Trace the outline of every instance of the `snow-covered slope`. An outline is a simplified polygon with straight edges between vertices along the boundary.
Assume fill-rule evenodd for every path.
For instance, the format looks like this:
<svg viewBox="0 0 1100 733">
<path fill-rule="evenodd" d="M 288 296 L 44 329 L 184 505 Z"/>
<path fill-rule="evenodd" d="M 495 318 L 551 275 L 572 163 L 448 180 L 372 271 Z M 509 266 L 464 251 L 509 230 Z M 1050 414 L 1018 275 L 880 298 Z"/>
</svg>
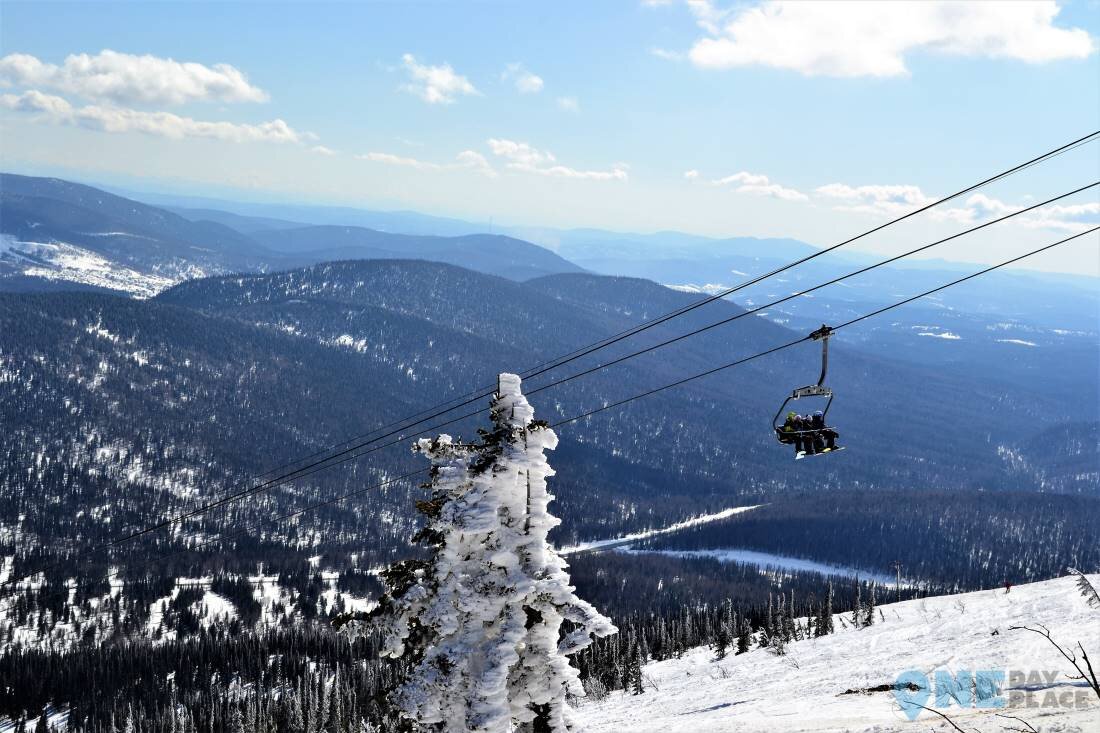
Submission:
<svg viewBox="0 0 1100 733">
<path fill-rule="evenodd" d="M 136 269 L 112 260 L 86 248 L 60 242 L 42 242 L 18 241 L 8 234 L 0 234 L 0 255 L 8 269 L 25 277 L 69 283 L 117 291 L 139 298 L 151 297 L 172 285 L 184 280 L 210 274 L 197 267 L 178 268 L 169 275 Z M 121 232 L 111 234 L 120 237 Z"/>
<path fill-rule="evenodd" d="M 1027 726 L 996 714 L 1017 716 L 1042 731 L 1100 732 L 1100 699 L 1082 682 L 1066 678 L 1075 671 L 1045 638 L 1025 630 L 1009 630 L 1010 626 L 1043 624 L 1066 649 L 1080 642 L 1094 661 L 1100 659 L 1100 609 L 1089 608 L 1071 576 L 1022 586 L 917 600 L 880 606 L 873 627 L 857 629 L 850 624 L 850 614 L 836 615 L 834 635 L 790 643 L 785 657 L 758 649 L 717 662 L 713 650 L 699 647 L 680 658 L 646 665 L 647 690 L 640 696 L 616 691 L 601 702 L 584 701 L 580 710 L 593 733 L 690 731 L 696 733 L 827 731 L 929 731 L 954 730 L 933 712 L 921 711 L 914 722 L 902 711 L 892 690 L 859 694 L 845 692 L 892 684 L 909 669 L 926 676 L 934 687 L 937 672 L 957 674 L 962 670 L 1004 672 L 1003 700 L 1008 708 L 940 707 L 934 695 L 925 699 L 917 693 L 901 693 L 948 715 L 964 729 L 992 733 Z M 1100 584 L 1100 575 L 1091 575 L 1093 585 Z"/>
</svg>

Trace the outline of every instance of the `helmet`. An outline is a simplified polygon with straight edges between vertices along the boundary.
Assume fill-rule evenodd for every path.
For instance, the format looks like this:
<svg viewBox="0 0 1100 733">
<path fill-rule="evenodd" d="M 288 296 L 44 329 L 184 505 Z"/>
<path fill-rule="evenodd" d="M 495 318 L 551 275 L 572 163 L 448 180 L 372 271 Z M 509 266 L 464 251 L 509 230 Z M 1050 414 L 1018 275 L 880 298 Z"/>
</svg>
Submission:
<svg viewBox="0 0 1100 733">
<path fill-rule="evenodd" d="M 823 418 L 824 414 L 822 411 L 816 411 L 813 413 L 813 417 L 818 418 Z"/>
<path fill-rule="evenodd" d="M 790 420 L 797 418 L 797 413 L 794 411 L 789 411 L 786 416 L 787 419 Z"/>
</svg>

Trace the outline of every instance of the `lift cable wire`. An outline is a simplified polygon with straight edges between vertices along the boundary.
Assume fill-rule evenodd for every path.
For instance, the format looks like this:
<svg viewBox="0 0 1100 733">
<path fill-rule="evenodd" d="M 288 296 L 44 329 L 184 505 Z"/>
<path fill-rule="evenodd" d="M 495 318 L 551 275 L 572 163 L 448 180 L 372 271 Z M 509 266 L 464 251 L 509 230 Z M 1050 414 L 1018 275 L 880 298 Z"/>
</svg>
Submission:
<svg viewBox="0 0 1100 733">
<path fill-rule="evenodd" d="M 159 530 L 214 509 L 271 489 L 287 481 L 302 477 L 305 470 L 311 472 L 313 468 L 340 461 L 343 457 L 353 454 L 360 456 L 375 452 L 402 443 L 411 437 L 433 432 L 484 412 L 484 407 L 479 406 L 472 410 L 421 429 L 413 433 L 397 430 L 375 439 L 364 441 L 302 467 L 243 490 L 208 503 L 198 508 L 177 514 L 151 526 L 135 531 L 102 546 L 116 546 L 151 532 Z M 1099 185 L 1099 181 L 976 226 L 957 234 L 861 269 L 802 292 L 805 293 L 868 271 L 918 252 L 1014 217 L 1050 203 Z M 568 376 L 529 391 L 531 395 L 550 389 L 579 377 L 652 351 L 656 349 L 750 314 L 756 311 L 744 311 L 722 321 L 700 328 L 694 331 L 639 350 L 574 375 Z M 386 437 L 393 437 L 388 442 L 371 445 Z M 775 302 L 793 299 L 797 294 Z M 485 397 L 492 396 L 491 391 Z"/>
<path fill-rule="evenodd" d="M 778 352 L 811 340 L 812 336 L 808 335 L 766 350 L 689 376 L 551 424 L 551 428 L 560 427 L 627 404 Z M 834 332 L 902 306 L 1042 253 L 1100 230 L 1099 225 L 1002 262 L 857 317 L 833 327 Z M 278 522 L 328 506 L 428 471 L 426 467 L 377 484 L 349 492 L 333 498 L 320 501 L 307 507 L 263 522 Z M 308 473 L 312 473 L 359 458 L 373 451 L 368 449 L 357 453 L 353 453 L 343 457 L 338 461 L 314 466 Z M 10 586 L 60 565 L 56 564 L 5 581 L 0 586 Z M 199 545 L 200 547 L 210 542 L 234 538 L 255 529 L 254 525 L 228 537 L 217 537 Z M 91 548 L 92 551 L 118 546 L 122 540 Z M 139 536 L 155 531 L 158 527 L 151 527 L 134 536 Z M 184 548 L 178 552 L 188 551 L 194 548 Z"/>
<path fill-rule="evenodd" d="M 1089 143 L 1100 139 L 1100 129 L 960 190 L 829 247 L 816 252 L 734 286 L 561 356 L 536 365 L 520 372 L 520 376 L 528 380 L 576 360 L 739 291 L 917 215 Z M 443 402 L 414 414 L 337 443 L 296 460 L 279 465 L 248 480 L 255 481 L 328 453 L 334 453 L 327 460 L 347 454 L 345 447 L 358 442 L 351 450 L 355 450 L 366 442 L 378 442 L 447 413 L 478 402 L 493 394 L 494 386 L 487 386 Z M 240 495 L 246 495 L 252 491 L 246 490 Z"/>
</svg>

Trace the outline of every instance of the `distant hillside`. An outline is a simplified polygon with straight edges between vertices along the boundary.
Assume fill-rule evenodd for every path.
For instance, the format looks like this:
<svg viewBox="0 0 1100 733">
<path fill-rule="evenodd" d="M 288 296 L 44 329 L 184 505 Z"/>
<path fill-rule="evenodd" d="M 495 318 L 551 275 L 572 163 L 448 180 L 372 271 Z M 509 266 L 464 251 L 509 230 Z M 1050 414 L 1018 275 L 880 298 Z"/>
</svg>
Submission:
<svg viewBox="0 0 1100 733">
<path fill-rule="evenodd" d="M 262 245 L 232 229 L 212 222 L 193 222 L 166 211 L 123 198 L 93 188 L 60 180 L 0 174 L 0 289 L 8 289 L 8 280 L 16 281 L 11 289 L 28 289 L 35 279 L 48 283 L 120 291 L 146 297 L 177 281 L 224 272 L 268 269 L 275 261 Z"/>
<path fill-rule="evenodd" d="M 324 261 L 340 259 L 421 259 L 443 262 L 519 280 L 557 273 L 582 272 L 581 268 L 545 249 L 521 240 L 499 235 L 477 234 L 455 237 L 422 236 L 387 233 L 359 227 L 339 226 L 314 226 L 294 229 L 272 229 L 254 232 L 253 237 L 271 249 L 283 253 L 308 256 Z"/>
<path fill-rule="evenodd" d="M 547 250 L 519 239 L 487 235 L 452 237 L 409 236 L 353 227 L 304 227 L 299 223 L 246 217 L 217 211 L 188 212 L 190 218 L 84 185 L 57 179 L 0 174 L 0 291 L 79 289 L 120 292 L 146 298 L 176 283 L 195 278 L 221 274 L 270 272 L 335 259 L 421 259 L 447 262 L 518 280 L 556 273 L 579 272 L 580 268 Z"/>
</svg>

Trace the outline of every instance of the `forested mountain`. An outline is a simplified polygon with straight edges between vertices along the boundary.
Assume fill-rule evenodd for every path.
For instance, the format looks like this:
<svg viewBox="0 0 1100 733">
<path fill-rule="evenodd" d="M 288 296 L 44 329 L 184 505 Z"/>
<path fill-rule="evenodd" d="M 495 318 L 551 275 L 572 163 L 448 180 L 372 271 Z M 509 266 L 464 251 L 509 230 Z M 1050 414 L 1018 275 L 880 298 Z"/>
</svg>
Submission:
<svg viewBox="0 0 1100 733">
<path fill-rule="evenodd" d="M 391 437 L 368 456 L 184 523 L 173 533 L 151 535 L 112 555 L 83 553 L 84 548 L 246 485 L 258 473 L 492 383 L 497 371 L 530 366 L 693 301 L 693 297 L 646 281 L 575 274 L 536 279 L 526 284 L 429 262 L 381 260 L 334 263 L 269 275 L 231 276 L 186 282 L 147 302 L 87 293 L 0 296 L 0 405 L 4 422 L 0 553 L 14 557 L 5 572 L 18 575 L 60 559 L 46 576 L 53 589 L 73 575 L 101 585 L 108 566 L 119 567 L 122 578 L 151 582 L 219 574 L 301 573 L 303 593 L 318 568 L 353 573 L 405 553 L 411 531 L 416 478 L 276 524 L 273 518 L 424 466 L 406 451 L 412 430 Z M 1095 460 L 1096 445 L 1084 439 L 1054 455 L 1028 451 L 1018 425 L 1034 426 L 1037 442 L 1063 425 L 1074 406 L 1039 390 L 1025 395 L 992 379 L 968 380 L 867 356 L 836 339 L 830 381 L 839 392 L 834 411 L 849 452 L 795 464 L 789 447 L 776 445 L 767 421 L 789 388 L 816 377 L 819 353 L 811 343 L 559 428 L 563 442 L 553 456 L 562 545 L 663 525 L 703 512 L 813 489 L 824 494 L 856 485 L 891 494 L 894 490 L 1046 490 L 1095 495 L 1095 482 L 1075 478 Z M 538 386 L 676 333 L 740 312 L 736 305 L 718 302 L 526 384 L 539 417 L 555 422 L 701 370 L 790 340 L 794 334 L 763 318 L 751 317 L 545 391 Z M 448 414 L 416 428 L 470 436 L 485 423 L 476 416 L 445 426 Z M 935 576 L 947 584 L 960 566 Z M 485 408 L 477 402 L 456 415 Z M 844 515 L 862 511 L 849 502 Z"/>
<path fill-rule="evenodd" d="M 5 192 L 7 287 L 39 288 L 52 261 L 27 248 L 31 238 L 62 240 L 109 263 L 97 272 L 133 272 L 142 289 L 101 285 L 155 298 L 135 299 L 97 292 L 0 293 L 0 579 L 42 570 L 0 599 L 0 669 L 37 669 L 64 661 L 50 651 L 23 656 L 25 648 L 73 649 L 64 703 L 76 705 L 92 730 L 107 730 L 126 717 L 163 728 L 232 725 L 243 715 L 295 730 L 295 715 L 331 720 L 330 704 L 382 723 L 386 714 L 349 691 L 384 689 L 392 670 L 384 665 L 346 666 L 350 656 L 375 653 L 331 638 L 323 628 L 336 613 L 368 609 L 379 594 L 377 567 L 410 553 L 422 476 L 399 478 L 426 465 L 407 450 L 418 430 L 470 438 L 486 425 L 484 399 L 383 439 L 364 456 L 109 549 L 101 547 L 153 522 L 260 483 L 258 477 L 349 438 L 390 433 L 384 427 L 442 401 L 492 389 L 497 372 L 531 367 L 695 302 L 700 297 L 641 279 L 590 275 L 505 237 L 405 238 L 340 227 L 260 227 L 247 236 L 215 223 L 198 223 L 76 186 L 41 204 L 32 178 L 24 194 Z M 922 592 L 1051 577 L 1068 565 L 1100 562 L 1089 539 L 1097 516 L 1097 424 L 1079 410 L 1097 395 L 1085 358 L 1048 380 L 1027 380 L 1034 361 L 980 373 L 906 353 L 897 360 L 867 346 L 879 323 L 870 321 L 833 338 L 828 382 L 838 395 L 830 413 L 849 451 L 794 463 L 792 448 L 776 444 L 768 421 L 790 389 L 817 378 L 819 345 L 808 343 L 557 428 L 562 442 L 551 456 L 561 546 L 660 527 L 735 505 L 766 504 L 743 516 L 654 539 L 639 546 L 660 553 L 573 558 L 579 591 L 613 614 L 626 635 L 585 663 L 586 674 L 621 686 L 629 682 L 616 657 L 646 636 L 665 639 L 664 655 L 713 638 L 715 605 L 730 599 L 748 624 L 760 626 L 771 593 L 821 599 L 825 579 L 674 554 L 740 547 L 885 572 L 899 558 Z M 539 417 L 553 423 L 789 341 L 806 333 L 719 300 L 524 384 Z M 149 684 L 135 713 L 79 691 L 81 679 L 117 662 L 111 649 L 134 643 L 135 675 L 176 673 L 194 721 L 180 722 L 165 713 L 168 687 Z M 244 270 L 213 277 L 145 269 L 142 258 L 191 251 L 211 268 Z M 248 273 L 250 257 L 318 257 L 335 249 L 378 257 Z M 11 716 L 45 700 L 31 673 L 1 702 Z M 739 320 L 603 369 L 600 364 L 731 316 Z M 439 262 L 397 258 L 392 240 L 425 255 L 501 272 L 512 279 Z M 286 660 L 278 669 L 240 660 L 258 654 Z M 186 683 L 173 659 L 198 660 Z M 555 387 L 551 381 L 590 369 L 594 372 Z M 526 280 L 544 267 L 572 270 Z M 203 237 L 217 234 L 217 252 L 206 252 Z M 847 586 L 837 589 L 838 607 L 852 600 Z"/>
<path fill-rule="evenodd" d="M 581 272 L 580 268 L 548 250 L 518 239 L 500 235 L 474 234 L 454 237 L 420 236 L 389 233 L 359 227 L 337 226 L 311 226 L 294 229 L 272 229 L 254 232 L 252 236 L 272 250 L 287 254 L 307 255 L 314 260 L 415 258 L 449 263 L 518 280 L 556 273 Z"/>
<path fill-rule="evenodd" d="M 218 221 L 190 218 L 87 186 L 57 179 L 0 174 L 0 291 L 37 291 L 75 288 L 114 291 L 146 298 L 177 282 L 210 275 L 237 272 L 269 272 L 339 258 L 409 258 L 445 261 L 519 280 L 560 272 L 580 272 L 580 268 L 541 247 L 513 238 L 485 235 L 450 237 L 391 234 L 357 227 L 302 227 L 281 231 L 259 224 L 246 233 Z M 242 219 L 214 211 L 214 217 L 239 226 Z"/>
</svg>

